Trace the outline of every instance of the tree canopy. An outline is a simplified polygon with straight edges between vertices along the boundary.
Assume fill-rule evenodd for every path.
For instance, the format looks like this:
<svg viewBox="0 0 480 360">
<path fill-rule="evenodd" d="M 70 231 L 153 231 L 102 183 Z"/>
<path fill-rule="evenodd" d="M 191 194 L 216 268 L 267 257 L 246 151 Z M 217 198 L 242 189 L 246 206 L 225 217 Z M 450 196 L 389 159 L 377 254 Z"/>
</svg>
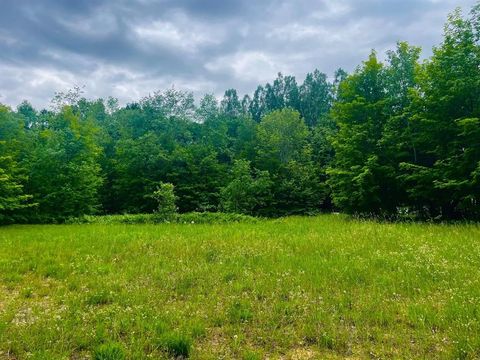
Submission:
<svg viewBox="0 0 480 360">
<path fill-rule="evenodd" d="M 228 89 L 220 100 L 210 93 L 196 102 L 192 93 L 173 89 L 158 92 L 121 107 L 114 98 L 90 100 L 84 97 L 80 88 L 56 94 L 49 109 L 37 110 L 25 101 L 13 110 L 6 106 L 0 105 L 0 222 L 55 222 L 87 214 L 151 212 L 175 208 L 182 212 L 197 211 L 224 211 L 266 216 L 315 213 L 332 210 L 361 215 L 447 219 L 480 219 L 480 4 L 465 15 L 458 9 L 450 15 L 445 26 L 443 41 L 435 48 L 430 58 L 420 63 L 420 48 L 401 42 L 381 60 L 375 51 L 350 74 L 339 68 L 331 79 L 317 69 L 307 74 L 303 82 L 290 75 L 279 74 L 273 82 L 259 85 L 253 93 L 242 96 L 234 89 Z"/>
</svg>

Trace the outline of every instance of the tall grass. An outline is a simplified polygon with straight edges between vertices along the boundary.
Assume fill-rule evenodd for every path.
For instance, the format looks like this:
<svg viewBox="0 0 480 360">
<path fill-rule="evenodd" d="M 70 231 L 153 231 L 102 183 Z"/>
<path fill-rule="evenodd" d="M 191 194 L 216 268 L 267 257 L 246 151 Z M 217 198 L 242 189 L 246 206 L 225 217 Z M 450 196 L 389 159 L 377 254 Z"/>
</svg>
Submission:
<svg viewBox="0 0 480 360">
<path fill-rule="evenodd" d="M 291 359 L 396 358 L 405 359 L 428 358 L 451 358 L 474 359 L 480 357 L 480 228 L 475 225 L 390 224 L 346 219 L 341 216 L 329 215 L 310 218 L 296 217 L 252 223 L 218 224 L 181 224 L 137 225 L 115 224 L 13 226 L 0 228 L 0 359 L 103 359 L 118 358 L 135 359 L 187 357 L 197 359 L 251 359 L 276 358 Z"/>
</svg>

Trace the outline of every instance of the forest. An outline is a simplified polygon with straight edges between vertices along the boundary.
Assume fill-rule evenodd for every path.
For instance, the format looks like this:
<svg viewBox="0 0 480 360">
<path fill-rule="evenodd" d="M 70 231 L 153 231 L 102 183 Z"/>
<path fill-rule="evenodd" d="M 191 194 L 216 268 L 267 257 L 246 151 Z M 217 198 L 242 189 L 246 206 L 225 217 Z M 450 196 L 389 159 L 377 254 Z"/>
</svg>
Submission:
<svg viewBox="0 0 480 360">
<path fill-rule="evenodd" d="M 163 190 L 171 192 L 179 212 L 223 212 L 269 217 L 337 211 L 348 214 L 396 219 L 480 220 L 480 7 L 480 3 L 467 14 L 457 10 L 450 15 L 445 26 L 443 39 L 428 59 L 421 60 L 421 49 L 404 42 L 385 54 L 373 52 L 350 74 L 339 68 L 332 78 L 316 69 L 299 82 L 295 77 L 281 74 L 271 83 L 259 85 L 253 94 L 242 96 L 234 89 L 226 90 L 222 100 L 211 94 L 195 100 L 192 93 L 173 88 L 157 92 L 121 107 L 115 98 L 89 100 L 78 87 L 55 95 L 49 109 L 35 109 L 27 100 L 14 109 L 0 104 L 0 223 L 39 223 L 60 222 L 84 215 L 152 213 L 158 210 L 156 194 Z"/>
</svg>

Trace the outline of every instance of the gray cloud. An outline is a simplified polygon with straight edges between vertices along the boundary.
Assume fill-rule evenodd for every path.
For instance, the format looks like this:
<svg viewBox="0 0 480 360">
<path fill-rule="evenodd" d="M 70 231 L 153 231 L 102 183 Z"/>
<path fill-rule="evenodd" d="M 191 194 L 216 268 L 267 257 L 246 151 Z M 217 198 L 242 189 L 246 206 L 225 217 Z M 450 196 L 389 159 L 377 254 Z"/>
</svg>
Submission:
<svg viewBox="0 0 480 360">
<path fill-rule="evenodd" d="M 375 48 L 381 53 L 395 46 L 395 41 L 404 40 L 423 47 L 425 56 L 430 54 L 431 47 L 441 41 L 442 28 L 447 15 L 457 6 L 462 6 L 467 12 L 476 0 L 266 0 L 262 1 L 202 0 L 3 0 L 0 15 L 0 102 L 15 106 L 26 98 L 38 107 L 47 106 L 54 92 L 67 90 L 75 85 L 84 85 L 87 97 L 105 97 L 111 95 L 119 98 L 122 103 L 133 101 L 156 90 L 173 86 L 193 91 L 198 95 L 208 92 L 220 94 L 227 88 L 234 87 L 241 93 L 251 93 L 258 84 L 272 80 L 279 71 L 297 76 L 300 82 L 306 73 L 316 68 L 331 75 L 338 66 L 351 71 Z"/>
</svg>

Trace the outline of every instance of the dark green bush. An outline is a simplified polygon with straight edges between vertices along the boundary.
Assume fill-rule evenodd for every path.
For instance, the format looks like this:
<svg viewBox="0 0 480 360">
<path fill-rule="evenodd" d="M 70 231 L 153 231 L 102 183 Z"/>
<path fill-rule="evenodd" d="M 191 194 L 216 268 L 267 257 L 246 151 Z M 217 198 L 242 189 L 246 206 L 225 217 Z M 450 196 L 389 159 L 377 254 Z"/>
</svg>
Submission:
<svg viewBox="0 0 480 360">
<path fill-rule="evenodd" d="M 176 219 L 176 222 L 181 223 L 207 224 L 227 223 L 248 222 L 254 222 L 258 220 L 254 217 L 250 216 L 241 214 L 228 213 L 214 212 L 192 212 L 190 213 L 179 214 Z"/>
<path fill-rule="evenodd" d="M 78 218 L 71 219 L 67 222 L 70 224 L 153 224 L 169 222 L 187 224 L 214 224 L 227 223 L 250 222 L 248 223 L 256 222 L 257 218 L 248 215 L 213 212 L 190 212 L 192 213 L 176 214 L 173 218 L 165 219 L 157 213 L 153 214 L 130 214 L 116 215 L 94 216 L 89 215 Z"/>
</svg>

